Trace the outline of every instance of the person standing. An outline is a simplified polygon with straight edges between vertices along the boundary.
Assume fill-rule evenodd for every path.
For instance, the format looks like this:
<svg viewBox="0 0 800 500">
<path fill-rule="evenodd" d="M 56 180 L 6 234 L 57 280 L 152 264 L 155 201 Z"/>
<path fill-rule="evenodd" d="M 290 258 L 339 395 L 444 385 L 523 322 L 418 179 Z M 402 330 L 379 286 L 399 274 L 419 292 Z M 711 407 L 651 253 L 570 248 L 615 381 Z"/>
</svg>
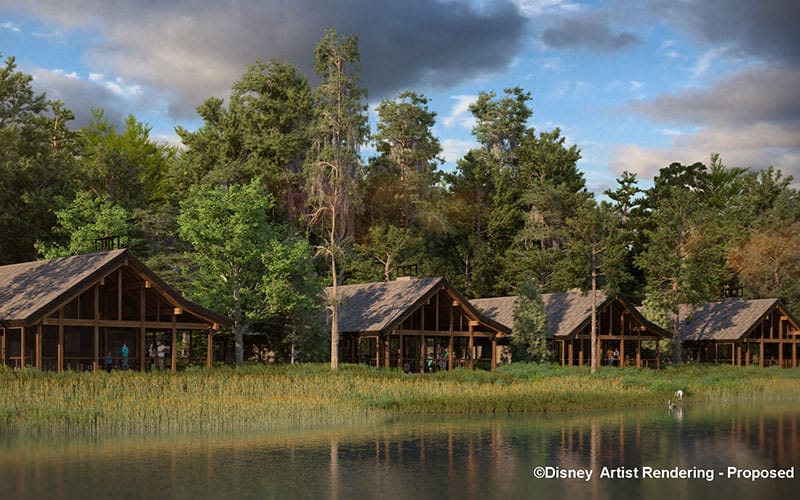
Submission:
<svg viewBox="0 0 800 500">
<path fill-rule="evenodd" d="M 156 361 L 157 351 L 155 345 L 151 343 L 148 350 L 148 354 L 150 359 L 150 371 L 154 371 L 156 368 Z"/>
<path fill-rule="evenodd" d="M 159 341 L 157 348 L 157 352 L 158 370 L 162 372 L 165 368 L 165 364 L 166 346 Z"/>
<path fill-rule="evenodd" d="M 108 373 L 111 373 L 113 366 L 113 359 L 112 352 L 110 351 L 109 350 L 106 359 L 106 369 Z"/>
<path fill-rule="evenodd" d="M 129 349 L 126 343 L 124 341 L 123 344 L 121 348 L 121 361 L 122 369 L 123 371 L 128 370 L 128 361 Z"/>
</svg>

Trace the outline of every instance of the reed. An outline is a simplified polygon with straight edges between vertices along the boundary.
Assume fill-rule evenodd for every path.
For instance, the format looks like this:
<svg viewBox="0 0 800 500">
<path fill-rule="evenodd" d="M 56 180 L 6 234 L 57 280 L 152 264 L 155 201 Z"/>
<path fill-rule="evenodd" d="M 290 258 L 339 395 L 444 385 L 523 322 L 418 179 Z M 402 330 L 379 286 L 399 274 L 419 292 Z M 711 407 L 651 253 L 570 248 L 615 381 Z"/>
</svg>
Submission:
<svg viewBox="0 0 800 500">
<path fill-rule="evenodd" d="M 496 414 L 530 412 L 559 412 L 617 407 L 643 407 L 663 404 L 678 388 L 696 400 L 778 397 L 797 398 L 800 394 L 800 370 L 790 370 L 702 366 L 684 366 L 659 370 L 603 368 L 594 376 L 585 368 L 518 364 L 504 365 L 495 372 L 456 370 L 423 375 L 361 366 L 345 366 L 333 373 L 325 364 L 311 365 L 255 365 L 154 373 L 124 372 L 71 372 L 61 373 L 0 369 L 0 432 L 63 432 L 68 429 L 127 432 L 145 432 L 326 427 L 374 422 L 402 414 Z"/>
</svg>

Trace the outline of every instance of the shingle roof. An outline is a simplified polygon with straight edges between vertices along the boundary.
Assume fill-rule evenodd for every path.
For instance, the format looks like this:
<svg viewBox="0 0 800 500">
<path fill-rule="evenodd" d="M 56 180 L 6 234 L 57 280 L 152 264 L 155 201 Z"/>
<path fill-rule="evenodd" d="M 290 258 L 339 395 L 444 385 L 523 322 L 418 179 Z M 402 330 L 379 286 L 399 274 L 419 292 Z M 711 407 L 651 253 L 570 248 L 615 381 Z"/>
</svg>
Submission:
<svg viewBox="0 0 800 500">
<path fill-rule="evenodd" d="M 88 280 L 97 271 L 116 259 L 124 250 L 110 251 L 39 261 L 0 266 L 0 321 L 24 321 L 34 316 L 44 307 L 56 301 L 68 291 Z"/>
<path fill-rule="evenodd" d="M 443 277 L 431 278 L 403 278 L 393 281 L 340 286 L 338 290 L 340 303 L 339 328 L 340 333 L 374 332 L 385 333 L 395 328 L 419 307 L 440 290 L 445 289 L 463 305 L 470 315 L 503 334 L 510 333 L 510 328 L 481 313 Z M 329 297 L 332 291 L 329 286 L 326 291 Z"/>
<path fill-rule="evenodd" d="M 590 294 L 585 294 L 576 288 L 567 292 L 542 294 L 549 331 L 548 337 L 567 337 L 585 326 L 591 319 L 591 307 L 592 299 Z M 509 328 L 513 328 L 513 313 L 518 296 L 474 299 L 470 302 L 485 315 Z M 654 332 L 663 336 L 669 336 L 668 332 L 650 322 L 645 318 L 633 307 L 627 307 L 640 323 Z M 597 304 L 598 310 L 603 309 L 610 300 L 602 291 L 598 291 Z"/>
<path fill-rule="evenodd" d="M 549 329 L 548 336 L 554 336 L 559 337 L 568 336 L 590 319 L 591 309 L 591 294 L 584 295 L 579 289 L 574 289 L 567 292 L 542 294 L 542 300 L 544 304 Z M 494 320 L 513 329 L 513 312 L 518 296 L 505 297 L 478 299 L 470 301 L 475 307 Z M 600 290 L 597 303 L 598 307 L 602 307 L 608 298 Z"/>
<path fill-rule="evenodd" d="M 348 332 L 383 332 L 392 328 L 398 321 L 403 314 L 434 291 L 445 280 L 441 277 L 420 279 L 414 278 L 406 278 L 393 281 L 351 285 L 337 286 L 341 306 L 339 310 L 339 331 L 343 333 Z M 332 288 L 328 287 L 325 292 L 330 295 Z"/>
<path fill-rule="evenodd" d="M 740 298 L 729 298 L 722 302 L 708 303 L 696 306 L 693 311 L 687 306 L 682 307 L 681 317 L 688 317 L 681 321 L 679 333 L 683 340 L 737 340 L 749 334 L 767 314 L 780 304 L 779 299 L 758 299 L 748 300 Z"/>
<path fill-rule="evenodd" d="M 191 302 L 185 299 L 162 281 L 148 268 L 125 249 L 121 249 L 67 257 L 0 266 L 0 323 L 30 324 L 103 276 L 127 262 L 145 275 L 173 300 L 185 308 L 220 324 L 227 325 L 231 322 L 225 317 Z"/>
</svg>

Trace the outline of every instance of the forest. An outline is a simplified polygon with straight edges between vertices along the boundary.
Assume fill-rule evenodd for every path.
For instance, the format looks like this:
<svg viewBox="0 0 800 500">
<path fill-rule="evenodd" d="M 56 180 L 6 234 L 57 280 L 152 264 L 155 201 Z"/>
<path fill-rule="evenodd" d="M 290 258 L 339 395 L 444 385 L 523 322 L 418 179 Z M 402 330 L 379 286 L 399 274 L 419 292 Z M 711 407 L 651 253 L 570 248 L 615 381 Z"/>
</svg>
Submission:
<svg viewBox="0 0 800 500">
<path fill-rule="evenodd" d="M 794 315 L 800 316 L 800 208 L 792 178 L 773 168 L 728 167 L 717 152 L 690 165 L 666 164 L 646 189 L 634 173 L 624 172 L 602 196 L 590 192 L 578 164 L 581 154 L 558 130 L 536 130 L 527 124 L 533 113 L 531 93 L 519 87 L 483 91 L 469 109 L 476 121 L 472 132 L 477 146 L 464 155 L 453 170 L 443 170 L 442 147 L 433 130 L 436 118 L 425 96 L 410 89 L 378 104 L 374 130 L 368 119 L 367 90 L 359 86 L 359 38 L 327 31 L 315 48 L 315 87 L 289 60 L 254 61 L 231 87 L 229 99 L 208 98 L 195 108 L 204 123 L 196 130 L 176 128 L 182 144 L 174 147 L 151 139 L 149 126 L 130 115 L 122 124 L 110 123 L 102 109 L 94 109 L 92 122 L 81 128 L 70 127 L 75 115 L 66 105 L 34 91 L 31 76 L 18 71 L 13 55 L 6 58 L 0 74 L 0 265 L 94 251 L 95 239 L 113 235 L 169 283 L 195 301 L 230 317 L 236 338 L 251 332 L 267 332 L 280 359 L 321 360 L 331 355 L 319 312 L 327 306 L 335 317 L 336 303 L 323 303 L 322 287 L 391 279 L 399 275 L 444 276 L 469 298 L 518 294 L 522 283 L 535 278 L 541 292 L 588 289 L 593 281 L 608 294 L 622 294 L 641 306 L 649 319 L 671 330 L 680 305 L 716 301 L 730 295 L 781 298 Z M 360 150 L 370 144 L 376 153 L 366 159 Z"/>
</svg>

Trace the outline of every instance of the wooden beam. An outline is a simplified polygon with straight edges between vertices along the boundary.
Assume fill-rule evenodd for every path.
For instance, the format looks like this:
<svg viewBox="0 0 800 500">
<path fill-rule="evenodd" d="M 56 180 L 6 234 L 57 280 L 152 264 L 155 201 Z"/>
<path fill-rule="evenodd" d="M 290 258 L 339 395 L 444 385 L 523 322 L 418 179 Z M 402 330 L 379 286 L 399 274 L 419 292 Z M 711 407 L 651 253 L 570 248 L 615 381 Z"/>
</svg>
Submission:
<svg viewBox="0 0 800 500">
<path fill-rule="evenodd" d="M 209 329 L 207 333 L 207 347 L 206 364 L 206 368 L 211 369 L 213 366 L 213 335 L 214 329 Z"/>
<path fill-rule="evenodd" d="M 117 319 L 121 321 L 123 318 L 122 314 L 123 296 L 122 279 L 123 281 L 123 272 L 122 268 L 119 268 L 118 271 L 117 303 Z M 108 347 L 108 345 L 105 346 Z"/>
<path fill-rule="evenodd" d="M 20 361 L 20 368 L 25 368 L 25 353 L 26 347 L 25 338 L 26 328 L 24 325 L 21 329 L 21 339 L 20 346 L 21 344 Z"/>
<path fill-rule="evenodd" d="M 173 313 L 172 317 L 171 340 L 171 370 L 176 372 L 177 368 L 177 359 L 176 355 L 177 337 L 177 326 L 176 317 Z"/>
<path fill-rule="evenodd" d="M 37 324 L 35 332 L 35 356 L 34 365 L 38 370 L 42 370 L 43 366 L 42 361 L 42 326 L 41 322 Z"/>
<path fill-rule="evenodd" d="M 496 370 L 497 354 L 497 343 L 496 338 L 493 338 L 491 344 L 492 355 L 491 364 L 491 371 L 495 371 Z"/>
<path fill-rule="evenodd" d="M 64 358 L 64 334 L 63 315 L 64 317 L 63 307 L 59 308 L 58 315 L 59 322 L 58 329 L 57 361 L 57 372 L 63 372 Z"/>
<path fill-rule="evenodd" d="M 145 286 L 140 289 L 140 305 L 139 318 L 140 322 L 139 331 L 140 336 L 139 341 L 139 348 L 138 348 L 140 359 L 140 372 L 146 372 L 146 358 L 145 354 L 146 350 L 146 330 L 145 326 L 146 316 L 146 301 L 147 295 L 146 288 L 149 288 L 149 281 L 145 281 Z"/>
<path fill-rule="evenodd" d="M 94 286 L 94 305 L 93 318 L 94 318 L 93 325 L 93 337 L 94 353 L 93 370 L 95 371 L 99 370 L 100 364 L 99 341 L 99 329 L 100 315 L 99 306 L 100 308 L 99 299 L 99 285 Z"/>
</svg>

